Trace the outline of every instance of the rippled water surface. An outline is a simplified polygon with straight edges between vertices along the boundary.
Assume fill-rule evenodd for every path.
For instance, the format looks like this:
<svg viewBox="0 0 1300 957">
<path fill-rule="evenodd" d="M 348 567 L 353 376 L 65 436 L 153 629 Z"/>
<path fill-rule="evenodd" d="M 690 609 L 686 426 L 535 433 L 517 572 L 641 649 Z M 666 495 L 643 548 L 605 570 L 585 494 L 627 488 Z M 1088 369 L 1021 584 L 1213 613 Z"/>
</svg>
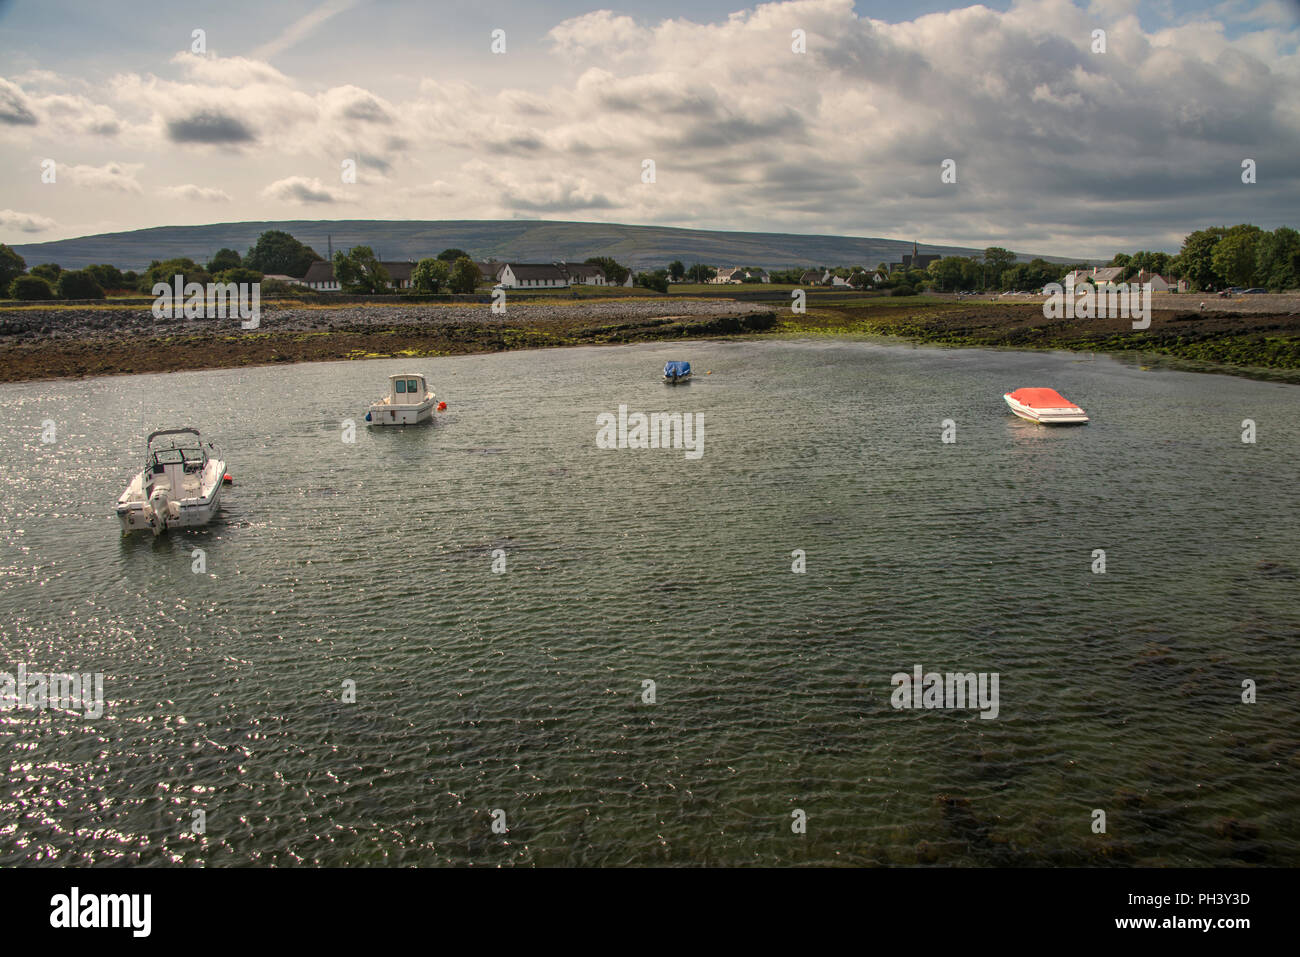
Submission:
<svg viewBox="0 0 1300 957">
<path fill-rule="evenodd" d="M 0 863 L 361 864 L 1300 864 L 1300 673 L 1300 538 L 1297 519 L 1300 388 L 1054 354 L 928 349 L 836 340 L 655 345 L 265 368 L 0 386 L 0 670 L 104 672 L 107 708 L 99 721 L 57 710 L 1 712 Z M 235 482 L 214 525 L 161 538 L 122 538 L 112 508 L 151 428 L 193 423 L 224 448 Z M 597 449 L 596 415 L 618 408 L 703 413 L 706 453 Z M 973 710 L 894 710 L 891 674 L 925 670 L 999 673 L 1001 706 L 994 721 Z M 450 407 L 435 427 L 342 434 L 395 371 L 420 370 Z M 1001 393 L 1026 385 L 1051 385 L 1088 409 L 1091 425 L 1053 431 L 1011 417 Z M 665 358 L 690 359 L 700 377 L 674 389 L 657 380 Z M 1243 680 L 1257 682 L 1258 703 L 1242 704 Z M 1256 422 L 1258 442 L 1241 442 L 1243 419 Z M 807 834 L 792 833 L 794 810 L 807 813 Z M 492 833 L 493 811 L 504 811 L 508 835 Z M 956 443 L 941 442 L 942 420 L 954 420 Z M 1093 810 L 1106 811 L 1106 834 L 1093 833 Z M 1105 574 L 1093 573 L 1094 549 L 1105 549 Z M 655 681 L 655 704 L 642 703 L 643 681 Z"/>
</svg>

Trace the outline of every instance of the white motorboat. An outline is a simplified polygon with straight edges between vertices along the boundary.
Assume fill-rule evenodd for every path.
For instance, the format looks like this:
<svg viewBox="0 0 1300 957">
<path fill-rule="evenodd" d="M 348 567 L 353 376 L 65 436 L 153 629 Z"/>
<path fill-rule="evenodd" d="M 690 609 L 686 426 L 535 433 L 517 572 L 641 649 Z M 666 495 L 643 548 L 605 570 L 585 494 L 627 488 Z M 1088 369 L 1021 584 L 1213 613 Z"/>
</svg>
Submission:
<svg viewBox="0 0 1300 957">
<path fill-rule="evenodd" d="M 219 508 L 223 484 L 228 480 L 224 462 L 211 442 L 204 444 L 197 429 L 187 427 L 153 432 L 147 439 L 145 467 L 131 481 L 117 502 L 116 511 L 125 533 L 149 528 L 156 536 L 171 527 L 191 527 L 206 525 Z"/>
<path fill-rule="evenodd" d="M 1027 420 L 1043 424 L 1083 424 L 1089 421 L 1083 409 L 1066 399 L 1054 390 L 1046 388 L 1023 388 L 1003 395 L 1004 399 L 1016 415 Z"/>
<path fill-rule="evenodd" d="M 433 419 L 436 396 L 428 390 L 424 376 L 417 374 L 409 373 L 389 376 L 389 392 L 383 399 L 371 405 L 365 419 L 369 423 L 377 426 L 418 424 Z"/>
</svg>

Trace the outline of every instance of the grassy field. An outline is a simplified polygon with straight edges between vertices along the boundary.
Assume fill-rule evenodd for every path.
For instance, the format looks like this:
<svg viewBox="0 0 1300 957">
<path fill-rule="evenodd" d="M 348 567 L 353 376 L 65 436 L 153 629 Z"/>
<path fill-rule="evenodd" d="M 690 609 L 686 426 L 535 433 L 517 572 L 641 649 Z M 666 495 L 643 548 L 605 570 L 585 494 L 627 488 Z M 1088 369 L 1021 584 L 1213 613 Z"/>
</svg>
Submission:
<svg viewBox="0 0 1300 957">
<path fill-rule="evenodd" d="M 780 332 L 789 335 L 854 335 L 899 337 L 935 345 L 993 348 L 1044 349 L 1137 354 L 1171 359 L 1204 371 L 1230 371 L 1261 378 L 1300 382 L 1300 314 L 1215 311 L 1192 311 L 1190 302 L 1178 302 L 1175 308 L 1153 309 L 1150 328 L 1135 331 L 1129 319 L 1050 320 L 1044 317 L 1041 303 L 942 299 L 920 296 L 896 299 L 860 300 L 853 302 L 811 302 L 804 316 L 778 310 Z"/>
</svg>

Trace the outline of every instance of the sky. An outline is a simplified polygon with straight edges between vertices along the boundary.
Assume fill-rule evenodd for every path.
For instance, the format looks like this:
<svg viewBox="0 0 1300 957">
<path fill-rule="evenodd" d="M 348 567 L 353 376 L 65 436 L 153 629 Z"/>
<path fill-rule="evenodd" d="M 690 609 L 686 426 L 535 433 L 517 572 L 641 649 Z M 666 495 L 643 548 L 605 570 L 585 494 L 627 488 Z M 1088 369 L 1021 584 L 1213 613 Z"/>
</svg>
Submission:
<svg viewBox="0 0 1300 957">
<path fill-rule="evenodd" d="M 1300 226 L 1300 4 L 1295 0 L 1171 2 L 1035 0 L 983 5 L 796 0 L 745 7 L 717 0 L 630 2 L 609 8 L 566 2 L 328 0 L 190 5 L 139 0 L 130 4 L 0 1 L 0 242 L 27 243 L 152 226 L 277 219 L 544 219 L 878 237 L 1095 259 L 1144 248 L 1176 251 L 1185 233 L 1209 225 Z M 1253 160 L 1255 183 L 1242 182 L 1245 160 Z"/>
</svg>

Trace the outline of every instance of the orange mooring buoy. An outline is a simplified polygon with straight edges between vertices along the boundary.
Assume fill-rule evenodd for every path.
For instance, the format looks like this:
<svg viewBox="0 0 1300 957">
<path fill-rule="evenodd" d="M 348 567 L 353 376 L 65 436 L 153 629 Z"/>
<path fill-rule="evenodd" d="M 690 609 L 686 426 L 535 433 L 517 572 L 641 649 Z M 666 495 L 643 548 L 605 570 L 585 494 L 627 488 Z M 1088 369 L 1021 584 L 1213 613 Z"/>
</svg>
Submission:
<svg viewBox="0 0 1300 957">
<path fill-rule="evenodd" d="M 233 485 L 233 478 L 230 473 L 225 473 L 223 477 L 223 483 L 229 485 Z"/>
<path fill-rule="evenodd" d="M 440 401 L 437 407 L 437 411 L 445 411 L 447 407 L 446 401 Z"/>
</svg>

